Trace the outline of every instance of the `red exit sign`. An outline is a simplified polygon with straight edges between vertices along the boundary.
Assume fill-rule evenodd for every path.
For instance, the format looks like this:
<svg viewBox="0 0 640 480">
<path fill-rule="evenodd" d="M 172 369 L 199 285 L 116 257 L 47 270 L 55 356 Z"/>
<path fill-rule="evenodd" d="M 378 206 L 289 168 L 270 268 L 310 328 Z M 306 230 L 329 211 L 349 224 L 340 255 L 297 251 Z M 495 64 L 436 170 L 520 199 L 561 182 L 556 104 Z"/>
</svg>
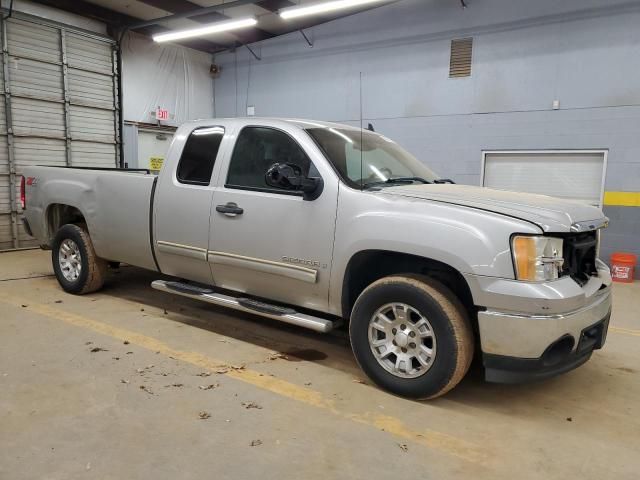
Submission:
<svg viewBox="0 0 640 480">
<path fill-rule="evenodd" d="M 156 120 L 168 120 L 169 118 L 169 112 L 167 109 L 163 109 L 159 107 L 156 110 Z"/>
</svg>

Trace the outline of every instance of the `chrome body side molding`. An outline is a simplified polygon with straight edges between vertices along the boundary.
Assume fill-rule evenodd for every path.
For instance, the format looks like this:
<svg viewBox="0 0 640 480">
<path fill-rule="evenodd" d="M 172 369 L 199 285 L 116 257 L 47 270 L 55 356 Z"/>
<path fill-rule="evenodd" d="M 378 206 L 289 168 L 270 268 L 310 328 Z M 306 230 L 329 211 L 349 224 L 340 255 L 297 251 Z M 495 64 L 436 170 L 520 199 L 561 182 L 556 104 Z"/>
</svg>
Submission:
<svg viewBox="0 0 640 480">
<path fill-rule="evenodd" d="M 214 251 L 208 251 L 207 260 L 214 265 L 223 265 L 252 270 L 290 278 L 308 283 L 316 283 L 318 272 L 317 270 L 297 265 L 244 256 L 230 253 Z"/>
<path fill-rule="evenodd" d="M 207 249 L 197 247 L 188 245 L 184 245 L 170 242 L 162 241 L 158 240 L 156 243 L 158 250 L 168 253 L 184 256 L 201 260 L 206 262 L 207 256 Z"/>
</svg>

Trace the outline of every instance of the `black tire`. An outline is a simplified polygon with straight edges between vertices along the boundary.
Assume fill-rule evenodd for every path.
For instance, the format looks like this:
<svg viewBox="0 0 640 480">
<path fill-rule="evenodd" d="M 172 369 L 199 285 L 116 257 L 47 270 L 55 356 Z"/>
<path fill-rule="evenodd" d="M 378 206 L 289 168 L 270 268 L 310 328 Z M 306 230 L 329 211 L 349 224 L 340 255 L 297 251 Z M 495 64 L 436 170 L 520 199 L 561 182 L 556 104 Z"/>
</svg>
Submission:
<svg viewBox="0 0 640 480">
<path fill-rule="evenodd" d="M 404 397 L 419 399 L 435 398 L 444 394 L 457 385 L 467 373 L 473 357 L 474 347 L 474 338 L 466 310 L 456 296 L 447 288 L 438 282 L 422 276 L 414 275 L 404 275 L 386 277 L 375 282 L 365 289 L 356 301 L 351 316 L 349 330 L 352 348 L 357 361 L 362 369 L 372 381 L 384 389 Z M 425 372 L 414 378 L 404 378 L 393 373 L 384 368 L 373 353 L 369 340 L 369 326 L 374 315 L 381 307 L 394 303 L 400 303 L 408 305 L 419 312 L 431 325 L 431 329 L 437 341 L 437 348 L 430 367 L 426 368 L 417 364 L 417 368 L 425 368 Z"/>
<path fill-rule="evenodd" d="M 66 292 L 74 294 L 84 294 L 93 292 L 99 290 L 103 286 L 107 270 L 107 262 L 96 255 L 90 236 L 86 230 L 77 225 L 71 224 L 66 224 L 61 227 L 56 234 L 52 246 L 52 260 L 54 272 L 59 283 Z M 60 264 L 60 246 L 66 240 L 71 240 L 78 248 L 80 259 L 80 272 L 76 279 L 70 279 L 65 277 Z"/>
</svg>

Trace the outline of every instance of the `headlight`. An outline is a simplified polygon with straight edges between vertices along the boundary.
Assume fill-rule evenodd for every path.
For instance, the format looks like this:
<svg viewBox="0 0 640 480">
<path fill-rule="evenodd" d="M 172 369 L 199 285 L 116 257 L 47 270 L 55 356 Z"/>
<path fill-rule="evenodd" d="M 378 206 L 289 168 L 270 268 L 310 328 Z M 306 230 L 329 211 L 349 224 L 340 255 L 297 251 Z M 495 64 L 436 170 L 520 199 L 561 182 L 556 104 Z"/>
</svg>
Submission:
<svg viewBox="0 0 640 480">
<path fill-rule="evenodd" d="M 514 236 L 512 239 L 512 251 L 516 274 L 516 279 L 527 281 L 538 281 L 553 280 L 558 278 L 562 268 L 563 262 L 563 240 L 558 238 L 539 236 Z"/>
</svg>

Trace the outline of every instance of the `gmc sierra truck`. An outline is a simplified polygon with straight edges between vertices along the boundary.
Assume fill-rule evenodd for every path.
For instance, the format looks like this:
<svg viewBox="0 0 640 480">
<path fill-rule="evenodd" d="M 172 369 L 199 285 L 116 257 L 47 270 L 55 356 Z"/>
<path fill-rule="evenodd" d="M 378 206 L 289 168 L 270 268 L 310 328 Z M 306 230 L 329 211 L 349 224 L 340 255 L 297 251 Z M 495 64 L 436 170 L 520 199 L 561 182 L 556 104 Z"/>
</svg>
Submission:
<svg viewBox="0 0 640 480">
<path fill-rule="evenodd" d="M 460 185 L 441 178 L 392 140 L 372 131 L 318 121 L 250 118 L 205 120 L 188 123 L 178 128 L 159 176 L 145 171 L 42 166 L 25 168 L 22 186 L 26 229 L 52 252 L 53 269 L 63 290 L 82 295 L 101 289 L 110 264 L 122 262 L 171 276 L 150 284 L 155 289 L 324 332 L 346 324 L 357 363 L 376 384 L 396 394 L 414 398 L 432 398 L 444 394 L 461 381 L 477 351 L 489 381 L 512 383 L 549 377 L 582 365 L 605 341 L 611 310 L 611 278 L 608 267 L 598 258 L 599 229 L 606 227 L 609 221 L 598 208 L 556 198 Z"/>
</svg>

